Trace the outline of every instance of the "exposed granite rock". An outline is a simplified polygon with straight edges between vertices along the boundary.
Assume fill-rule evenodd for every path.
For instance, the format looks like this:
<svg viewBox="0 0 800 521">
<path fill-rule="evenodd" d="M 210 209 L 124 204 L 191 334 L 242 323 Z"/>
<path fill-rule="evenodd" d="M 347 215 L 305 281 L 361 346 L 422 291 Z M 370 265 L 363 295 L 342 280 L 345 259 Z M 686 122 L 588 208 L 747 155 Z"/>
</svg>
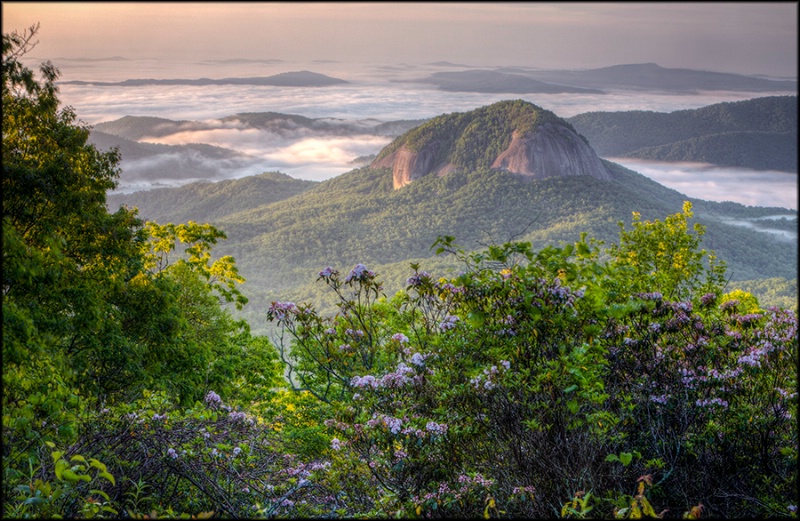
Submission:
<svg viewBox="0 0 800 521">
<path fill-rule="evenodd" d="M 409 131 L 382 151 L 370 166 L 374 168 L 392 168 L 394 189 L 398 189 L 424 176 L 431 175 L 444 175 L 456 169 L 463 170 L 492 168 L 535 179 L 559 176 L 589 176 L 607 181 L 612 177 L 588 143 L 565 121 L 554 114 L 522 100 L 501 102 L 466 113 L 443 115 Z"/>
<path fill-rule="evenodd" d="M 391 167 L 393 174 L 393 185 L 394 189 L 400 188 L 425 175 L 433 173 L 442 174 L 452 170 L 452 165 L 448 163 L 435 165 L 437 146 L 435 143 L 418 152 L 414 152 L 404 145 L 391 154 L 375 162 L 370 166 L 374 168 Z"/>
<path fill-rule="evenodd" d="M 533 132 L 523 135 L 515 131 L 510 146 L 498 156 L 491 168 L 540 179 L 548 177 L 586 175 L 605 180 L 610 180 L 610 174 L 590 146 L 574 130 L 563 124 L 547 123 L 536 128 Z"/>
</svg>

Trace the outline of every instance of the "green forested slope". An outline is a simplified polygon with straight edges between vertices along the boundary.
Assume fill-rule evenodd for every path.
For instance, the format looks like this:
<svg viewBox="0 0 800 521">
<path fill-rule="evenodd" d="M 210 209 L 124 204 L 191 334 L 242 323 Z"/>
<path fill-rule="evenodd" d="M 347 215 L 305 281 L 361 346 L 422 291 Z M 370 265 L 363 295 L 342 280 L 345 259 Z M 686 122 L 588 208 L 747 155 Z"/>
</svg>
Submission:
<svg viewBox="0 0 800 521">
<path fill-rule="evenodd" d="M 774 96 L 736 102 L 721 103 L 697 109 L 662 113 L 647 111 L 607 112 L 593 112 L 581 114 L 568 119 L 578 132 L 585 136 L 599 155 L 606 157 L 636 157 L 646 159 L 673 161 L 704 161 L 730 166 L 738 166 L 759 169 L 797 170 L 797 96 Z"/>
<path fill-rule="evenodd" d="M 108 207 L 113 210 L 124 204 L 139 208 L 140 215 L 161 222 L 185 222 L 189 220 L 209 221 L 236 212 L 288 198 L 303 192 L 317 183 L 299 180 L 278 172 L 268 172 L 259 175 L 246 177 L 239 180 L 220 181 L 216 183 L 206 182 L 199 182 L 180 187 L 136 192 L 132 194 L 110 194 L 107 198 Z"/>
<path fill-rule="evenodd" d="M 761 170 L 776 170 L 794 173 L 797 169 L 797 134 L 788 132 L 727 132 L 729 133 L 712 134 L 651 147 L 646 147 L 624 154 L 627 157 L 669 162 L 696 161 L 726 166 L 744 166 Z"/>
<path fill-rule="evenodd" d="M 618 165 L 607 163 L 615 178 L 610 183 L 587 177 L 559 178 L 527 182 L 507 173 L 488 171 L 453 173 L 443 177 L 427 176 L 399 190 L 392 190 L 390 171 L 362 168 L 316 185 L 295 197 L 215 218 L 211 222 L 227 232 L 228 240 L 218 246 L 220 253 L 234 256 L 246 281 L 243 291 L 252 301 L 247 312 L 257 328 L 267 300 L 312 294 L 317 272 L 328 264 L 342 270 L 361 262 L 383 274 L 388 292 L 402 288 L 409 261 L 433 257 L 431 246 L 439 235 L 453 235 L 464 249 L 471 250 L 487 244 L 516 240 L 531 241 L 536 248 L 578 239 L 581 232 L 609 241 L 617 237 L 619 221 L 629 222 L 632 211 L 640 212 L 643 219 L 661 219 L 681 206 L 686 197 Z M 772 235 L 723 223 L 724 219 L 748 217 L 752 218 L 786 211 L 782 209 L 753 208 L 731 203 L 717 203 L 694 200 L 697 220 L 708 228 L 703 244 L 729 263 L 729 274 L 734 281 L 772 277 L 795 278 L 797 262 L 796 242 L 778 240 Z M 441 269 L 449 267 L 437 259 Z"/>
</svg>

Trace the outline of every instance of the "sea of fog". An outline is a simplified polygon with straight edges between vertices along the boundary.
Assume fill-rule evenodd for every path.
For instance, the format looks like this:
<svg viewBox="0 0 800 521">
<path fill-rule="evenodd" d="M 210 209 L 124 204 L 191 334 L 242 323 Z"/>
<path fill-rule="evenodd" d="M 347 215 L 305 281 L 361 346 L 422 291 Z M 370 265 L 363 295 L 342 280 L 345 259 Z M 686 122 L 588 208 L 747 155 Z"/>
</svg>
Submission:
<svg viewBox="0 0 800 521">
<path fill-rule="evenodd" d="M 67 62 L 66 67 L 53 60 L 62 70 L 62 80 L 118 81 L 133 78 L 177 78 L 267 76 L 289 71 L 309 70 L 348 80 L 349 84 L 312 88 L 257 86 L 143 86 L 133 87 L 61 84 L 60 95 L 63 103 L 72 107 L 80 120 L 91 125 L 129 115 L 158 117 L 176 120 L 209 121 L 244 112 L 275 112 L 300 115 L 311 118 L 335 118 L 353 121 L 371 119 L 383 121 L 426 119 L 446 113 L 467 111 L 507 99 L 523 99 L 567 118 L 584 112 L 642 110 L 662 112 L 697 108 L 721 102 L 737 101 L 771 95 L 797 95 L 793 92 L 781 93 L 710 92 L 686 95 L 631 91 L 602 94 L 538 94 L 532 95 L 447 92 L 405 80 L 422 77 L 441 68 L 434 66 L 356 66 L 333 63 L 288 64 L 280 61 L 177 64 L 120 60 L 108 62 Z M 355 158 L 377 153 L 390 139 L 370 135 L 343 137 L 278 136 L 252 129 L 217 128 L 211 131 L 181 133 L 147 141 L 169 144 L 205 143 L 238 150 L 254 157 L 253 163 L 232 168 L 227 178 L 235 178 L 267 171 L 278 170 L 301 179 L 323 180 L 351 170 Z M 714 201 L 733 201 L 752 206 L 771 206 L 797 210 L 797 173 L 761 172 L 691 163 L 659 163 L 621 159 L 612 160 L 689 196 Z M 150 188 L 140 185 L 123 187 L 124 191 Z"/>
</svg>

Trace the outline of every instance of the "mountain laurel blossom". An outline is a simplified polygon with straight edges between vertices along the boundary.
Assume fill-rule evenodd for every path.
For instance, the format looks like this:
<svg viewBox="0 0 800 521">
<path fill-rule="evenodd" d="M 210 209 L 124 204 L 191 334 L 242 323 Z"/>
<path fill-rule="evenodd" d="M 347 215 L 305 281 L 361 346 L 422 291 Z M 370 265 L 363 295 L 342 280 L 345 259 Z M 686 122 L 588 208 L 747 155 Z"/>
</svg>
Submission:
<svg viewBox="0 0 800 521">
<path fill-rule="evenodd" d="M 294 302 L 281 302 L 273 301 L 268 309 L 267 315 L 272 319 L 278 320 L 280 321 L 286 319 L 291 314 L 297 313 L 298 310 Z"/>
<path fill-rule="evenodd" d="M 401 333 L 395 333 L 391 338 L 396 341 L 402 344 L 408 343 L 409 341 L 408 337 Z"/>
<path fill-rule="evenodd" d="M 333 268 L 330 265 L 319 272 L 319 277 L 325 278 L 329 278 L 333 276 L 338 275 L 338 271 Z"/>
<path fill-rule="evenodd" d="M 441 322 L 439 326 L 441 330 L 445 331 L 450 330 L 456 327 L 456 324 L 459 320 L 459 318 L 455 316 L 449 315 Z"/>
<path fill-rule="evenodd" d="M 415 354 L 411 357 L 410 362 L 415 365 L 421 367 L 425 365 L 425 357 L 419 353 L 413 353 Z"/>
<path fill-rule="evenodd" d="M 220 405 L 222 401 L 219 395 L 212 390 L 210 390 L 206 395 L 204 399 L 205 403 L 211 408 L 215 408 Z"/>
<path fill-rule="evenodd" d="M 350 282 L 354 280 L 362 280 L 366 277 L 367 278 L 375 277 L 375 273 L 364 265 L 359 263 L 352 269 L 347 277 L 346 276 L 345 282 Z"/>
</svg>

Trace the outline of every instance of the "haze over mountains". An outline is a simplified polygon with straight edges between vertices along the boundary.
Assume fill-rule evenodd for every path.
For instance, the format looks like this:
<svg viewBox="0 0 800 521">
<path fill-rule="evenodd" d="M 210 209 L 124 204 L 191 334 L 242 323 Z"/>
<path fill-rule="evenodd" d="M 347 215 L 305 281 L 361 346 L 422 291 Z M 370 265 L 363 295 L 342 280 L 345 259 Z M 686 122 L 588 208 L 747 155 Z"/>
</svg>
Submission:
<svg viewBox="0 0 800 521">
<path fill-rule="evenodd" d="M 465 250 L 511 239 L 531 241 L 535 247 L 577 239 L 582 231 L 606 241 L 616 238 L 618 221 L 630 222 L 631 211 L 641 212 L 643 219 L 661 219 L 680 210 L 683 200 L 692 199 L 698 221 L 709 229 L 703 244 L 729 263 L 732 281 L 780 278 L 786 283 L 797 275 L 796 212 L 780 208 L 747 207 L 734 203 L 714 203 L 689 198 L 614 163 L 599 160 L 604 175 L 593 175 L 588 171 L 540 177 L 512 171 L 497 160 L 520 145 L 512 143 L 550 125 L 569 130 L 570 123 L 532 104 L 518 101 L 495 104 L 462 114 L 443 115 L 415 127 L 395 139 L 372 164 L 322 182 L 311 183 L 275 173 L 216 183 L 196 183 L 182 187 L 108 196 L 110 209 L 122 204 L 139 207 L 142 217 L 163 222 L 208 221 L 226 231 L 228 240 L 218 245 L 217 254 L 233 254 L 247 282 L 243 289 L 251 300 L 250 323 L 259 328 L 259 314 L 271 299 L 305 300 L 318 297 L 314 283 L 317 271 L 329 264 L 343 271 L 360 262 L 383 275 L 388 292 L 402 288 L 410 262 L 423 261 L 430 271 L 455 269 L 446 259 L 431 258 L 431 246 L 438 235 L 453 235 Z M 399 150 L 426 151 L 435 143 L 442 145 L 433 152 L 430 171 L 398 186 L 393 170 L 397 164 L 380 162 Z M 544 163 L 556 162 L 568 147 L 562 142 L 562 148 L 521 148 L 526 153 L 545 154 Z M 793 239 L 770 230 L 795 232 Z M 573 139 L 567 134 L 558 134 L 563 142 Z M 587 163 L 586 159 L 573 158 L 576 164 Z"/>
<path fill-rule="evenodd" d="M 245 85 L 268 86 L 313 87 L 320 87 L 347 83 L 347 81 L 308 71 L 284 72 L 276 75 L 265 77 L 232 78 L 212 79 L 208 78 L 190 79 L 130 79 L 118 82 L 83 81 L 79 80 L 68 81 L 62 83 L 70 85 L 136 86 L 151 85 L 190 85 L 195 86 L 218 85 Z"/>
<path fill-rule="evenodd" d="M 460 67 L 459 71 L 438 71 L 424 77 L 395 79 L 390 81 L 431 84 L 444 91 L 463 92 L 525 94 L 538 93 L 578 93 L 595 94 L 613 90 L 642 90 L 680 94 L 689 94 L 701 91 L 736 91 L 759 92 L 793 91 L 797 89 L 797 81 L 789 79 L 774 79 L 737 74 L 662 67 L 654 63 L 628 64 L 588 70 L 544 70 L 526 67 L 502 67 L 489 69 L 438 62 L 430 65 L 440 68 Z M 149 85 L 189 85 L 193 86 L 224 85 L 286 86 L 297 87 L 322 87 L 348 83 L 347 80 L 312 71 L 305 70 L 285 72 L 268 76 L 182 79 L 176 78 L 160 78 L 128 79 L 121 81 L 72 80 L 60 82 L 65 85 L 92 85 L 130 87 Z"/>
</svg>

